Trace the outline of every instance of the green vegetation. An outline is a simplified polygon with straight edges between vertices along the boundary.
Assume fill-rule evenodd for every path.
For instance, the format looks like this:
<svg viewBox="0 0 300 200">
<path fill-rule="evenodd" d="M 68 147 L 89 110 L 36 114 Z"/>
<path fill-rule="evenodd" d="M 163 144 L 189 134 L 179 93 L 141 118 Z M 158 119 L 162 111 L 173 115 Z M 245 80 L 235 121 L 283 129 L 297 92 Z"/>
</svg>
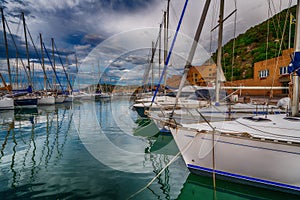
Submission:
<svg viewBox="0 0 300 200">
<path fill-rule="evenodd" d="M 282 46 L 281 50 L 288 49 L 290 14 L 291 12 L 294 17 L 296 12 L 296 6 L 285 10 L 275 15 L 271 19 L 267 20 L 260 24 L 250 28 L 245 33 L 238 36 L 235 41 L 235 52 L 233 57 L 233 49 L 234 39 L 230 40 L 228 43 L 223 46 L 223 53 L 222 64 L 224 73 L 227 80 L 238 80 L 253 77 L 253 69 L 254 63 L 268 59 L 273 58 L 282 54 L 279 52 L 282 35 L 284 28 L 286 22 L 286 26 L 283 38 Z M 291 29 L 291 48 L 293 46 L 295 27 L 293 23 Z M 217 52 L 215 52 L 213 56 L 214 61 L 216 62 L 216 58 Z M 285 20 L 287 13 L 289 11 L 287 21 Z"/>
</svg>

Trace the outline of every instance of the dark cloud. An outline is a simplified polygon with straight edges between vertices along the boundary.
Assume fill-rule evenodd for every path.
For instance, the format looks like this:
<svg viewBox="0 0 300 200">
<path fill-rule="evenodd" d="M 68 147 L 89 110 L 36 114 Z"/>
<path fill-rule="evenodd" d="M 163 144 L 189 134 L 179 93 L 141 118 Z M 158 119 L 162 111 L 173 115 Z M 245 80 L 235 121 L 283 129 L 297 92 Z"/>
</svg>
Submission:
<svg viewBox="0 0 300 200">
<path fill-rule="evenodd" d="M 100 62 L 110 65 L 111 69 L 118 70 L 123 72 L 136 66 L 147 66 L 149 57 L 149 49 L 142 53 L 134 52 L 129 54 L 123 55 L 126 50 L 127 46 L 116 42 L 105 46 L 105 42 L 109 37 L 121 32 L 132 30 L 137 28 L 156 27 L 161 22 L 162 16 L 162 11 L 165 8 L 166 0 L 66 0 L 62 1 L 58 0 L 2 0 L 0 4 L 4 9 L 4 13 L 16 39 L 20 54 L 19 56 L 25 58 L 26 54 L 24 46 L 23 31 L 22 24 L 20 20 L 20 13 L 24 11 L 27 25 L 34 39 L 38 38 L 39 33 L 42 33 L 44 42 L 48 49 L 51 53 L 51 38 L 55 39 L 58 50 L 57 54 L 61 55 L 65 61 L 67 56 L 74 57 L 74 52 L 76 52 L 79 60 L 83 60 L 97 45 L 102 44 L 101 52 L 94 53 L 96 63 L 99 55 L 106 55 L 101 57 Z M 238 15 L 237 34 L 244 31 L 249 27 L 267 17 L 267 1 L 261 0 L 255 1 L 238 1 Z M 184 18 L 181 30 L 190 37 L 193 37 L 201 12 L 203 1 L 195 0 L 189 2 L 188 8 Z M 171 25 L 171 29 L 175 29 L 178 22 L 178 17 L 181 12 L 183 1 L 171 1 L 171 11 L 170 15 Z M 210 41 L 210 27 L 212 16 L 209 16 L 203 32 L 203 36 L 200 38 L 205 46 L 215 46 L 217 40 Z M 224 38 L 224 42 L 233 37 L 232 30 L 232 26 L 228 27 L 232 22 L 234 18 L 232 17 L 225 23 Z M 4 44 L 3 39 L 3 32 L 0 32 L 0 57 L 5 58 Z M 12 58 L 16 55 L 16 50 L 11 40 L 9 42 L 9 53 Z M 233 9 L 233 1 L 226 1 L 227 9 L 225 13 L 230 13 Z M 32 44 L 30 44 L 30 55 L 32 59 L 37 57 Z M 217 15 L 217 7 L 211 15 Z M 174 35 L 170 34 L 170 41 Z M 259 12 L 248 12 L 254 10 Z"/>
</svg>

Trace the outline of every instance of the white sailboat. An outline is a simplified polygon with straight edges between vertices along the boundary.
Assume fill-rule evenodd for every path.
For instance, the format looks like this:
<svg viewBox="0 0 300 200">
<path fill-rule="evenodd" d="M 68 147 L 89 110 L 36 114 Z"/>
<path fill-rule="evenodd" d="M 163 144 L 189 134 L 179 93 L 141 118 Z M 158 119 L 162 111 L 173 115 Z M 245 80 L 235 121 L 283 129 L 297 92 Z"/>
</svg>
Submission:
<svg viewBox="0 0 300 200">
<path fill-rule="evenodd" d="M 55 97 L 50 95 L 51 94 L 44 94 L 40 96 L 38 96 L 38 100 L 37 104 L 40 105 L 54 105 L 55 103 Z"/>
<path fill-rule="evenodd" d="M 14 109 L 14 99 L 12 98 L 4 97 L 0 97 L 0 110 L 5 110 Z"/>
<path fill-rule="evenodd" d="M 228 121 L 181 124 L 169 121 L 169 126 L 176 143 L 188 168 L 193 172 L 199 174 L 208 174 L 218 178 L 222 178 L 245 183 L 274 188 L 279 190 L 300 192 L 300 177 L 299 173 L 300 159 L 300 121 L 298 104 L 299 100 L 299 86 L 300 48 L 300 15 L 299 8 L 300 0 L 297 1 L 297 21 L 296 30 L 295 51 L 293 59 L 290 65 L 291 73 L 293 77 L 293 87 L 292 113 L 291 117 L 284 114 L 256 116 L 240 118 L 233 121 Z M 225 0 L 221 0 L 221 11 Z M 221 30 L 222 19 L 220 17 L 220 28 Z"/>
</svg>

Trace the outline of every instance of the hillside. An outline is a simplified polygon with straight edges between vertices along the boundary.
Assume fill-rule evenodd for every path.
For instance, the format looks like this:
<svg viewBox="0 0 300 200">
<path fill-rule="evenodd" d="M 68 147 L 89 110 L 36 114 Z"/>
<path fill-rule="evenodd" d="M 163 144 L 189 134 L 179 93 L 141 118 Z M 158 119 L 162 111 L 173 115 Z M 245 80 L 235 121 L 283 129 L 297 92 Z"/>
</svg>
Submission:
<svg viewBox="0 0 300 200">
<path fill-rule="evenodd" d="M 232 68 L 233 52 L 233 45 L 234 41 L 233 39 L 223 46 L 223 55 L 222 62 L 223 70 L 227 80 L 238 80 L 246 78 L 253 78 L 253 69 L 254 63 L 260 61 L 276 57 L 278 53 L 280 45 L 280 41 L 284 27 L 286 14 L 289 11 L 294 17 L 296 12 L 296 6 L 285 10 L 273 16 L 269 21 L 267 20 L 260 24 L 250 28 L 245 33 L 238 36 L 235 41 L 235 45 L 234 62 Z M 289 26 L 290 18 L 288 14 L 288 18 L 284 35 L 284 40 L 282 44 L 282 49 L 288 49 L 289 30 Z M 291 47 L 293 47 L 295 27 L 292 23 L 291 30 Z M 216 62 L 216 51 L 213 56 L 214 61 Z M 269 23 L 269 35 L 267 38 L 268 28 Z"/>
</svg>

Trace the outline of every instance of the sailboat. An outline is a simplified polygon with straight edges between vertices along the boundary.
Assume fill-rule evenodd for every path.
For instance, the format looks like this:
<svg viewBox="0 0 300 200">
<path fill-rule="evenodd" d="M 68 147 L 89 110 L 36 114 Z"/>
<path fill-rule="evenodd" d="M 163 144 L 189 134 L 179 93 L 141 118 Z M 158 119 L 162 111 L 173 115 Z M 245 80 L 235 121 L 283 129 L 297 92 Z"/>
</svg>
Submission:
<svg viewBox="0 0 300 200">
<path fill-rule="evenodd" d="M 289 71 L 293 77 L 292 114 L 272 114 L 266 115 L 245 117 L 230 121 L 194 123 L 187 124 L 179 123 L 171 119 L 168 124 L 177 145 L 187 166 L 192 173 L 210 175 L 214 178 L 227 179 L 233 181 L 273 189 L 298 193 L 300 192 L 300 177 L 299 173 L 300 159 L 300 136 L 299 97 L 299 90 L 300 44 L 300 12 L 299 10 L 300 0 L 297 0 L 297 8 L 295 46 L 293 58 L 289 67 Z M 221 13 L 224 6 L 224 0 L 221 0 L 220 13 Z M 220 14 L 220 30 L 221 28 L 223 15 Z"/>
<path fill-rule="evenodd" d="M 49 92 L 47 92 L 47 80 L 49 84 L 49 82 L 45 69 L 44 55 L 43 46 L 42 35 L 40 32 L 40 42 L 42 57 L 42 68 L 44 75 L 44 91 L 37 93 L 39 94 L 38 99 L 38 105 L 54 105 L 55 103 L 55 97 Z"/>
<path fill-rule="evenodd" d="M 24 13 L 22 11 L 23 25 L 24 29 L 24 33 L 26 48 L 26 52 L 29 72 L 28 73 L 26 67 L 24 67 L 24 69 L 27 75 L 28 83 L 28 88 L 26 89 L 16 90 L 12 90 L 12 94 L 7 95 L 14 99 L 14 107 L 17 108 L 30 108 L 37 107 L 37 98 L 32 92 L 32 84 L 30 74 L 30 65 L 28 49 L 27 36 L 26 26 L 25 21 Z M 12 81 L 11 75 L 9 59 L 8 50 L 8 45 L 6 35 L 5 17 L 4 16 L 3 9 L 1 8 L 2 19 L 3 27 L 4 38 L 6 50 L 7 62 L 10 85 L 11 86 L 12 84 L 11 79 Z"/>
<path fill-rule="evenodd" d="M 6 95 L 1 95 L 0 98 L 0 110 L 5 110 L 14 109 L 14 99 L 9 97 Z M 0 87 L 0 91 L 12 92 L 11 91 L 11 87 L 7 85 L 1 73 L 0 74 L 0 78 L 1 78 L 4 85 L 4 87 Z"/>
</svg>

